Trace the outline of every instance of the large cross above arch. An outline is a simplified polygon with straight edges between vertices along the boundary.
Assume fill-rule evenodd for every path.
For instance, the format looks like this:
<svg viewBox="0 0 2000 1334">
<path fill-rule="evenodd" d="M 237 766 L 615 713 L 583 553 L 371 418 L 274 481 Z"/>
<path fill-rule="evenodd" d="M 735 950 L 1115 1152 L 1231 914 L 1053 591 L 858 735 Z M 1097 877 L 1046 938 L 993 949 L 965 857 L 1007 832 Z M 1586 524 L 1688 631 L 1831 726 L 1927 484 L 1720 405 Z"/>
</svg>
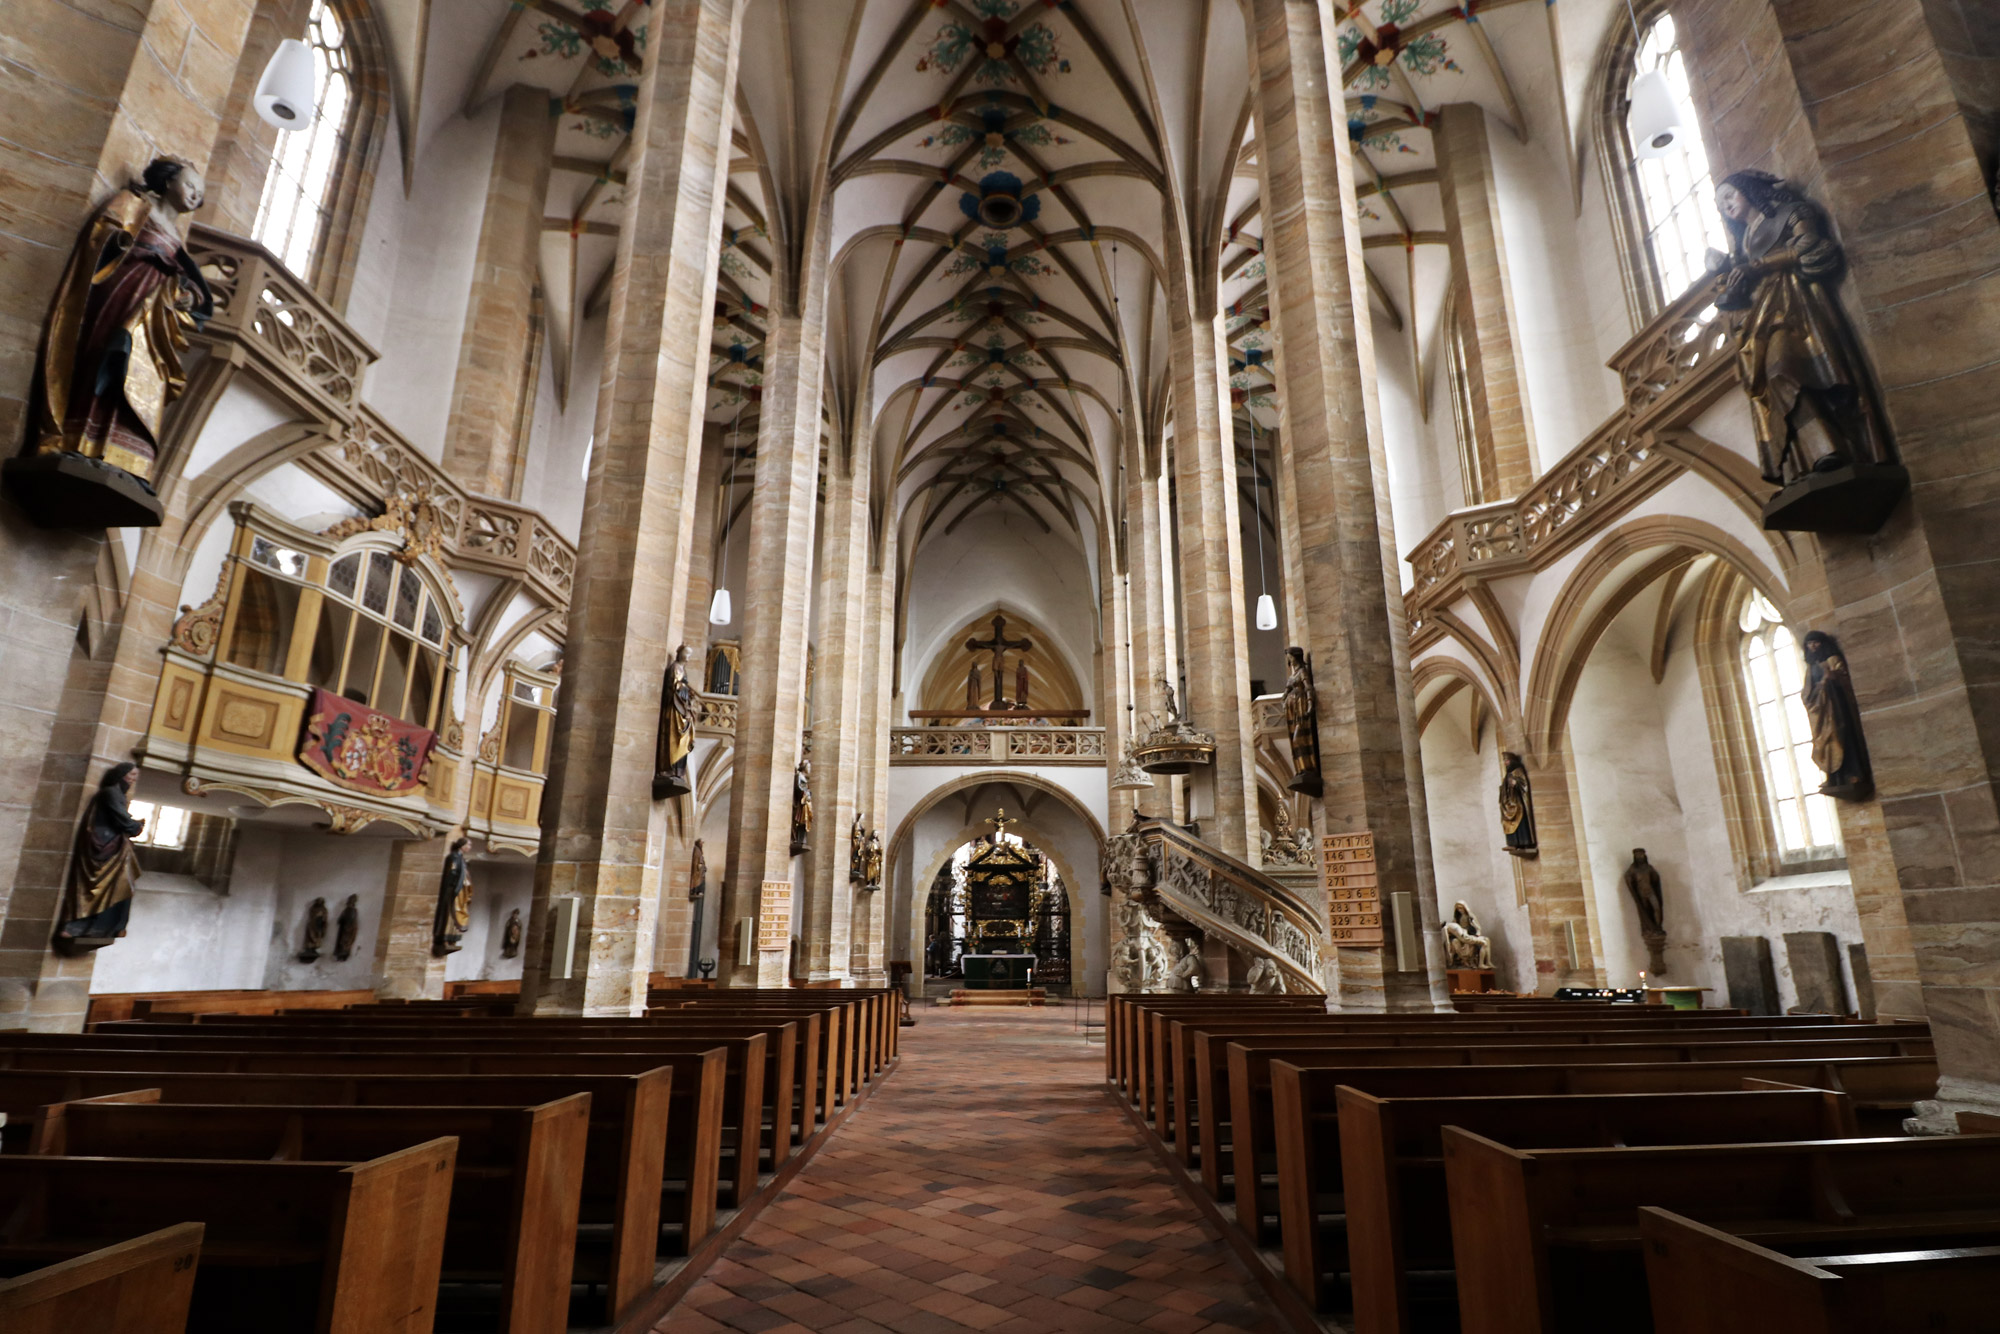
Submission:
<svg viewBox="0 0 2000 1334">
<path fill-rule="evenodd" d="M 993 634 L 990 639 L 969 639 L 964 647 L 975 653 L 990 651 L 993 655 L 992 673 L 993 685 L 991 708 L 997 710 L 1005 706 L 1003 692 L 1004 678 L 1004 656 L 1007 651 L 1013 650 L 1025 653 L 1033 648 L 1032 640 L 1024 638 L 1016 640 L 1006 638 L 1006 617 L 997 612 L 992 622 Z"/>
</svg>

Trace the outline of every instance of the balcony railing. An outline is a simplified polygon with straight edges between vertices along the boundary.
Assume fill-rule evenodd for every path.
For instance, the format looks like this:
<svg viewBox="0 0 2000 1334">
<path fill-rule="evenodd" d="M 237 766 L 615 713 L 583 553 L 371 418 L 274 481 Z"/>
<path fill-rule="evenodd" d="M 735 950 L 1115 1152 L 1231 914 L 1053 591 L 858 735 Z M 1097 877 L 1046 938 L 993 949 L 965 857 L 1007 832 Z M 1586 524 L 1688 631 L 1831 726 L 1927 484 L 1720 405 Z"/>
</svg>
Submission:
<svg viewBox="0 0 2000 1334">
<path fill-rule="evenodd" d="M 1515 498 L 1453 512 L 1408 554 L 1415 580 L 1406 601 L 1413 632 L 1421 630 L 1433 613 L 1461 596 L 1467 579 L 1485 580 L 1542 568 L 1675 476 L 1679 468 L 1659 447 L 1660 434 L 1686 424 L 1720 397 L 1733 381 L 1733 336 L 1716 315 L 1713 282 L 1691 288 L 1613 356 L 1608 365 L 1619 374 L 1625 406 Z"/>
<path fill-rule="evenodd" d="M 379 354 L 258 242 L 196 224 L 187 244 L 215 292 L 216 312 L 199 337 L 209 355 L 255 372 L 263 385 L 289 401 L 303 416 L 320 421 L 334 442 L 302 460 L 303 465 L 357 504 L 379 512 L 393 495 L 403 497 L 423 523 L 434 526 L 439 553 L 448 565 L 524 580 L 551 605 L 566 610 L 574 574 L 576 550 L 538 511 L 512 502 L 473 494 L 458 483 L 359 399 L 363 375 Z"/>
<path fill-rule="evenodd" d="M 979 728 L 895 728 L 891 730 L 890 763 L 898 765 L 978 765 L 1001 764 L 1044 765 L 1105 765 L 1105 729 L 1061 727 L 983 727 Z"/>
</svg>

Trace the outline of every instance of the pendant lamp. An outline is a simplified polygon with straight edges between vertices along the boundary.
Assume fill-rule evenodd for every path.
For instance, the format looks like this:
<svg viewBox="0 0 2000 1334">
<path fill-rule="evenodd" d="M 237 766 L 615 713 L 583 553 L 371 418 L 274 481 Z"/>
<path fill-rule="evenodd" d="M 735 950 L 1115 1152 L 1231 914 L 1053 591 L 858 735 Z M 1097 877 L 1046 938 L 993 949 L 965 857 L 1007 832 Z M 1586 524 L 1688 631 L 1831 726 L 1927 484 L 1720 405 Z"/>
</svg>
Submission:
<svg viewBox="0 0 2000 1334">
<path fill-rule="evenodd" d="M 1255 618 L 1255 628 L 1260 631 L 1275 631 L 1278 627 L 1278 623 L 1274 597 L 1266 592 L 1258 596 Z"/>
<path fill-rule="evenodd" d="M 1639 74 L 1630 84 L 1627 129 L 1633 150 L 1640 158 L 1659 158 L 1673 151 L 1681 145 L 1685 130 L 1680 121 L 1679 106 L 1663 70 L 1654 69 Z"/>
<path fill-rule="evenodd" d="M 314 120 L 316 101 L 315 61 L 311 50 L 301 39 L 284 39 L 273 54 L 261 76 L 253 97 L 254 108 L 262 119 L 279 129 L 296 132 L 310 128 Z"/>
</svg>

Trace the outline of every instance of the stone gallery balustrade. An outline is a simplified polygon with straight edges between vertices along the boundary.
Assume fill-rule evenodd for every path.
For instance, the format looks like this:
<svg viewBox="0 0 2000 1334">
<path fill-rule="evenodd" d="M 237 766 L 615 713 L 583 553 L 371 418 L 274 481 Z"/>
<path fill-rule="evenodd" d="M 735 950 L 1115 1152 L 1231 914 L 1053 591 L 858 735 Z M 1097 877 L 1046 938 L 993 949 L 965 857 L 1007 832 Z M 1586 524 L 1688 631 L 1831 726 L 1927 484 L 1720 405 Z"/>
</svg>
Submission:
<svg viewBox="0 0 2000 1334">
<path fill-rule="evenodd" d="M 1070 727 L 983 727 L 975 728 L 894 728 L 891 732 L 890 763 L 898 765 L 968 765 L 1004 764 L 1104 766 L 1106 757 L 1104 728 Z"/>
<path fill-rule="evenodd" d="M 1515 498 L 1453 512 L 1406 556 L 1415 576 L 1405 600 L 1413 636 L 1422 632 L 1433 615 L 1463 594 L 1467 582 L 1488 580 L 1543 568 L 1580 542 L 1599 533 L 1640 500 L 1679 474 L 1684 465 L 1661 445 L 1672 432 L 1686 426 L 1734 385 L 1733 336 L 1716 314 L 1712 281 L 1691 287 L 1606 363 L 1619 374 L 1625 406 Z"/>
</svg>

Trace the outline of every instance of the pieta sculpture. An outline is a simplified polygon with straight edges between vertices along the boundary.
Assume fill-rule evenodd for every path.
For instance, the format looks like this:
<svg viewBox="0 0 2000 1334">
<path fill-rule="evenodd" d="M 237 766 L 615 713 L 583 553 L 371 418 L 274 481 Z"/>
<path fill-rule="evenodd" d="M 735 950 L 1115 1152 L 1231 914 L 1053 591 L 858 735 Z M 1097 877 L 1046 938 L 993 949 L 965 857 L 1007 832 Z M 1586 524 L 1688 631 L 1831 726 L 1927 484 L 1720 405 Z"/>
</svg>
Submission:
<svg viewBox="0 0 2000 1334">
<path fill-rule="evenodd" d="M 1476 917 L 1464 901 L 1457 901 L 1454 906 L 1453 920 L 1442 927 L 1445 940 L 1446 966 L 1452 969 L 1491 970 L 1493 966 L 1490 940 L 1482 931 Z"/>
</svg>

